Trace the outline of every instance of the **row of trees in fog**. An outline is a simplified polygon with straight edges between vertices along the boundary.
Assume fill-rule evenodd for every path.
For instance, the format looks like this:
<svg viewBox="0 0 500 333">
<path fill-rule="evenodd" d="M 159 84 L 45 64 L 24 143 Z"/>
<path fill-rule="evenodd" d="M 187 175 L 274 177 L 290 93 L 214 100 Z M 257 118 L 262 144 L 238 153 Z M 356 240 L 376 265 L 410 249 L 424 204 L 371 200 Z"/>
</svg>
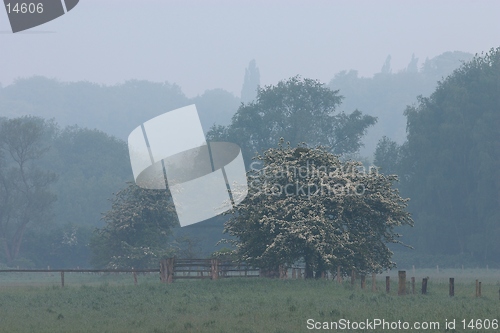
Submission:
<svg viewBox="0 0 500 333">
<path fill-rule="evenodd" d="M 498 261 L 500 250 L 498 243 L 500 235 L 500 60 L 500 47 L 474 58 L 463 65 L 439 84 L 436 90 L 428 97 L 418 97 L 416 105 L 406 107 L 405 115 L 407 120 L 407 140 L 400 145 L 385 137 L 379 142 L 375 155 L 375 163 L 385 172 L 398 174 L 401 180 L 400 187 L 402 194 L 411 198 L 410 209 L 417 221 L 413 232 L 406 234 L 405 240 L 421 252 L 431 254 L 461 255 L 477 261 Z"/>
<path fill-rule="evenodd" d="M 291 185 L 317 189 L 322 178 L 307 177 L 302 179 L 289 173 L 283 177 L 276 176 L 283 167 L 302 168 L 308 163 L 332 166 L 342 162 L 334 155 L 348 157 L 359 149 L 362 136 L 377 120 L 356 110 L 349 113 L 339 111 L 343 96 L 314 80 L 294 77 L 260 89 L 255 100 L 239 107 L 230 125 L 214 126 L 208 134 L 210 139 L 237 142 L 242 148 L 249 164 L 254 153 L 261 153 L 256 158 L 264 162 L 263 167 L 275 177 L 263 179 L 259 184 L 270 187 L 251 194 L 236 209 L 225 225 L 237 256 L 272 271 L 280 264 L 290 264 L 296 260 L 305 260 L 309 276 L 338 265 L 368 272 L 392 267 L 389 248 L 382 244 L 397 242 L 397 231 L 403 232 L 405 243 L 415 247 L 417 254 L 428 253 L 459 256 L 462 263 L 467 260 L 494 262 L 497 257 L 498 183 L 499 137 L 497 130 L 499 115 L 498 85 L 500 52 L 493 50 L 488 54 L 474 58 L 443 81 L 429 98 L 419 97 L 419 106 L 409 106 L 405 112 L 408 119 L 408 142 L 401 145 L 384 137 L 378 144 L 376 160 L 381 172 L 399 175 L 402 197 L 391 189 L 395 178 L 370 178 L 367 196 L 339 196 L 333 195 L 305 197 L 276 192 L 276 184 L 287 189 Z M 401 225 L 412 225 L 412 220 L 406 212 L 405 196 L 411 198 L 409 207 L 415 219 L 415 231 L 396 228 Z M 292 148 L 275 148 L 280 138 L 290 143 Z M 138 253 L 144 256 L 148 251 L 135 244 Z M 340 177 L 336 184 L 349 183 L 348 177 Z M 309 148 L 324 145 L 324 151 Z M 293 148 L 302 143 L 310 146 L 302 148 Z M 103 231 L 115 226 L 115 219 Z M 129 202 L 134 208 L 135 199 Z"/>
<path fill-rule="evenodd" d="M 254 100 L 257 88 L 260 84 L 260 76 L 266 74 L 259 72 L 258 61 L 251 61 L 245 73 L 240 98 L 222 89 L 207 90 L 201 95 L 191 98 L 186 97 L 179 86 L 170 82 L 157 83 L 135 80 L 112 86 L 105 86 L 89 82 L 62 82 L 42 77 L 20 79 L 8 86 L 0 87 L 0 108 L 2 116 L 10 118 L 31 114 L 47 119 L 55 118 L 61 126 L 78 124 L 82 128 L 95 128 L 123 140 L 138 124 L 167 111 L 193 103 L 197 105 L 203 127 L 207 132 L 213 124 L 226 126 L 231 123 L 231 119 L 242 101 L 246 104 Z M 435 89 L 437 81 L 447 76 L 463 62 L 469 60 L 473 55 L 461 52 L 447 52 L 431 59 L 427 59 L 418 66 L 418 59 L 412 58 L 407 68 L 396 72 L 391 69 L 390 59 L 381 65 L 381 71 L 370 78 L 360 77 L 356 70 L 347 70 L 334 74 L 327 86 L 334 91 L 339 90 L 343 98 L 340 111 L 351 112 L 357 109 L 365 114 L 379 118 L 378 123 L 371 127 L 362 141 L 365 147 L 361 147 L 361 156 L 371 156 L 375 149 L 376 142 L 385 135 L 399 143 L 404 142 L 406 121 L 403 112 L 406 106 L 415 103 L 416 96 L 421 95 L 427 96 Z"/>
<path fill-rule="evenodd" d="M 32 266 L 83 266 L 88 264 L 88 243 L 93 227 L 100 224 L 101 213 L 109 209 L 108 198 L 132 178 L 129 165 L 127 148 L 125 143 L 96 130 L 83 129 L 76 127 L 61 128 L 52 121 L 31 116 L 10 119 L 0 118 L 0 240 L 1 244 L 0 261 L 11 265 Z"/>
<path fill-rule="evenodd" d="M 242 147 L 248 167 L 256 153 L 268 157 L 282 137 L 291 147 L 282 151 L 283 160 L 303 161 L 295 153 L 296 147 L 305 143 L 303 155 L 317 154 L 316 146 L 321 145 L 332 163 L 346 163 L 358 154 L 366 137 L 374 134 L 373 129 L 388 126 L 392 114 L 402 114 L 407 131 L 403 138 L 384 128 L 372 141 L 378 141 L 374 161 L 383 175 L 398 175 L 400 196 L 391 196 L 393 202 L 399 202 L 399 224 L 385 224 L 370 236 L 374 240 L 396 241 L 396 232 L 403 232 L 403 242 L 414 247 L 414 259 L 424 254 L 458 256 L 460 260 L 497 262 L 500 254 L 496 241 L 500 236 L 499 221 L 500 111 L 500 52 L 498 48 L 467 62 L 446 79 L 438 76 L 452 63 L 456 63 L 460 53 L 448 54 L 426 61 L 419 71 L 414 57 L 406 70 L 396 73 L 390 72 L 390 59 L 385 63 L 381 72 L 370 79 L 357 77 L 355 71 L 339 73 L 327 86 L 315 80 L 296 76 L 262 88 L 252 98 L 251 87 L 259 83 L 259 74 L 255 62 L 249 66 L 242 93 L 248 100 L 242 105 L 240 99 L 222 90 L 213 90 L 192 99 L 186 98 L 178 86 L 137 81 L 109 87 L 86 83 L 62 83 L 40 77 L 22 80 L 0 90 L 0 110 L 7 118 L 0 118 L 0 246 L 0 261 L 9 265 L 72 267 L 76 266 L 143 267 L 154 265 L 158 258 L 175 254 L 206 256 L 215 249 L 212 245 L 221 238 L 224 221 L 229 236 L 242 250 L 245 237 L 238 229 L 242 220 L 219 217 L 191 227 L 180 229 L 167 192 L 140 189 L 133 185 L 125 137 L 137 124 L 174 108 L 196 103 L 209 140 L 235 142 Z M 270 267 L 304 257 L 307 247 L 290 249 L 286 257 L 272 252 L 259 263 Z M 334 262 L 325 259 L 337 255 L 335 246 L 321 252 L 317 246 L 309 265 L 318 271 Z M 383 246 L 376 261 L 382 265 L 365 265 L 358 257 L 359 268 L 367 271 L 390 267 L 390 250 Z M 282 203 L 247 201 L 240 208 L 281 207 Z M 417 90 L 439 79 L 443 80 L 429 97 L 416 97 L 427 92 Z M 62 127 L 55 122 L 101 128 L 119 137 L 79 127 Z M 355 265 L 354 244 L 345 244 L 351 255 L 344 258 L 343 266 Z M 407 208 L 414 218 L 416 227 L 399 230 L 397 225 L 412 224 L 403 213 Z M 197 240 L 210 240 L 210 245 L 201 251 L 195 249 Z M 353 216 L 353 221 L 374 220 L 366 211 L 364 217 Z M 285 220 L 274 214 L 273 231 Z M 339 237 L 342 233 L 316 241 L 319 245 Z M 383 239 L 384 226 L 395 235 Z M 257 258 L 255 253 L 240 251 L 239 255 Z M 376 114 L 365 111 L 369 109 L 387 110 Z M 369 242 L 358 248 L 377 248 Z M 384 184 L 392 184 L 396 179 L 391 176 Z M 405 202 L 402 198 L 411 198 L 408 208 Z M 43 117 L 19 116 L 28 113 Z M 363 259 L 371 260 L 366 250 Z M 268 258 L 280 259 L 269 263 Z M 261 200 L 278 199 L 271 196 Z M 355 204 L 370 206 L 360 201 Z M 267 214 L 261 210 L 254 214 Z"/>
</svg>

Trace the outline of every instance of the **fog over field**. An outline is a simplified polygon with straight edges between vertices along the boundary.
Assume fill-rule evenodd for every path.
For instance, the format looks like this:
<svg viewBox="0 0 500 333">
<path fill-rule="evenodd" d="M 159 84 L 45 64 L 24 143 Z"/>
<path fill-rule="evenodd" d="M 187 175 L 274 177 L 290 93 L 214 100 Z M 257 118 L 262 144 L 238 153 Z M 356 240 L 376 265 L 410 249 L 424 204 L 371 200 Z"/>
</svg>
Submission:
<svg viewBox="0 0 500 333">
<path fill-rule="evenodd" d="M 261 85 L 268 85 L 298 74 L 327 83 L 340 70 L 358 70 L 360 76 L 369 77 L 379 72 L 387 56 L 391 55 L 393 73 L 405 69 L 414 53 L 420 63 L 448 51 L 477 52 L 486 51 L 498 43 L 500 2 L 496 1 L 355 1 L 236 1 L 175 1 L 85 0 L 63 17 L 17 35 L 7 33 L 10 29 L 5 11 L 0 11 L 0 82 L 5 86 L 20 78 L 40 75 L 65 81 L 88 81 L 103 84 L 116 84 L 132 79 L 177 83 L 188 97 L 193 97 L 209 89 L 222 88 L 239 97 L 243 80 L 243 71 L 251 59 L 256 59 L 261 75 Z"/>
<path fill-rule="evenodd" d="M 0 309 L 0 332 L 298 332 L 340 329 L 347 322 L 347 331 L 409 331 L 491 332 L 499 328 L 500 260 L 500 0 L 389 1 L 303 0 L 6 0 L 0 10 Z"/>
</svg>

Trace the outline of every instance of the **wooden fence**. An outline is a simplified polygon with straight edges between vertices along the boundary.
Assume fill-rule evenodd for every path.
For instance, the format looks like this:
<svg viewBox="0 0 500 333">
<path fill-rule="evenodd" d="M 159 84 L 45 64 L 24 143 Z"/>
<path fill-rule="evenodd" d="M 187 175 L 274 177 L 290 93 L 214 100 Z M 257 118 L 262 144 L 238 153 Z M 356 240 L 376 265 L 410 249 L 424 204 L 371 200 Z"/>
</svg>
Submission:
<svg viewBox="0 0 500 333">
<path fill-rule="evenodd" d="M 178 279 L 210 279 L 215 280 L 220 278 L 239 277 L 260 277 L 260 270 L 244 263 L 235 263 L 224 261 L 217 259 L 183 259 L 169 258 L 160 261 L 160 267 L 155 269 L 59 269 L 6 269 L 0 270 L 0 273 L 59 273 L 61 280 L 61 286 L 65 287 L 65 273 L 131 273 L 135 284 L 137 284 L 137 274 L 142 273 L 159 273 L 161 282 L 170 283 Z"/>
<path fill-rule="evenodd" d="M 8 269 L 0 270 L 0 273 L 60 273 L 61 282 L 61 286 L 64 287 L 65 285 L 65 273 L 97 273 L 95 274 L 104 273 L 132 273 L 133 278 L 136 285 L 137 283 L 137 273 L 150 273 L 159 272 L 159 269 L 53 269 L 47 268 L 49 269 Z"/>
<path fill-rule="evenodd" d="M 160 261 L 160 278 L 163 283 L 171 283 L 177 279 L 209 279 L 216 280 L 220 278 L 237 277 L 260 277 L 260 270 L 256 268 L 243 263 L 234 263 L 217 259 L 184 259 L 168 258 Z"/>
<path fill-rule="evenodd" d="M 160 267 L 156 269 L 49 269 L 8 269 L 0 270 L 0 273 L 60 273 L 61 282 L 61 286 L 65 287 L 65 273 L 132 273 L 134 284 L 137 284 L 137 273 L 159 273 L 161 282 L 166 283 L 171 283 L 178 279 L 209 279 L 216 280 L 221 278 L 240 277 L 251 277 L 270 276 L 269 272 L 263 271 L 257 268 L 244 263 L 235 263 L 227 261 L 222 261 L 218 259 L 186 259 L 168 258 L 160 261 Z M 416 294 L 416 281 L 414 276 L 408 282 L 406 278 L 406 271 L 399 271 L 398 276 L 397 295 Z M 292 267 L 290 268 L 280 267 L 277 277 L 284 279 L 291 277 L 291 279 L 300 279 L 304 277 L 303 274 L 304 269 L 300 267 Z M 322 278 L 336 277 L 338 283 L 342 283 L 343 279 L 338 268 L 336 276 L 330 272 L 322 274 Z M 449 278 L 449 297 L 455 296 L 455 278 Z M 482 281 L 476 280 L 475 297 L 482 297 Z M 422 278 L 421 294 L 427 294 L 428 282 L 428 278 Z M 385 276 L 385 282 L 386 292 L 390 294 L 391 286 L 391 281 L 390 276 Z M 366 279 L 364 275 L 359 275 L 361 289 L 366 289 Z M 358 275 L 354 269 L 351 273 L 350 282 L 354 286 Z M 376 275 L 372 273 L 372 291 L 376 291 Z M 499 290 L 499 300 L 500 298 L 500 288 Z M 290 275 L 287 273 L 291 271 Z"/>
</svg>

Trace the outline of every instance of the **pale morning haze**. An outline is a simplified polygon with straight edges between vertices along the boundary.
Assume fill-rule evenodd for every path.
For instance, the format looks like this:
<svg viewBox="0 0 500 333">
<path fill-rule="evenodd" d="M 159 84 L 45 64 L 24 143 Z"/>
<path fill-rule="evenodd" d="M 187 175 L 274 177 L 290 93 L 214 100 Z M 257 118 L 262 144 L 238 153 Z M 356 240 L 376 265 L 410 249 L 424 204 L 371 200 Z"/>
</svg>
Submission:
<svg viewBox="0 0 500 333">
<path fill-rule="evenodd" d="M 391 54 L 393 71 L 404 69 L 414 53 L 419 59 L 419 64 L 446 51 L 482 52 L 498 45 L 500 28 L 500 1 L 208 1 L 110 1 L 82 0 L 76 8 L 62 17 L 45 24 L 17 34 L 11 32 L 5 10 L 0 11 L 0 82 L 4 87 L 17 79 L 40 75 L 64 81 L 88 81 L 110 85 L 136 79 L 178 84 L 188 97 L 194 97 L 208 89 L 221 88 L 231 92 L 236 96 L 240 95 L 245 70 L 250 60 L 255 59 L 261 75 L 261 85 L 269 85 L 298 74 L 327 83 L 340 70 L 357 69 L 360 76 L 369 77 L 380 71 L 387 56 Z"/>
<path fill-rule="evenodd" d="M 345 0 L 5 0 L 0 12 L 0 332 L 178 333 L 203 332 L 301 333 L 306 332 L 500 332 L 500 4 L 500 0 Z"/>
</svg>

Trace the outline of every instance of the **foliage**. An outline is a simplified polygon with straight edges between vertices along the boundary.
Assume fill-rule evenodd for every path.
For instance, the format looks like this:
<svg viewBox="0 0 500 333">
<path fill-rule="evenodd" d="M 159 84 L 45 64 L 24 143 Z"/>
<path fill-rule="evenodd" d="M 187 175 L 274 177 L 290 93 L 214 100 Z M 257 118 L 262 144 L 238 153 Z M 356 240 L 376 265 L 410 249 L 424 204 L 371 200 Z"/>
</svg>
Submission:
<svg viewBox="0 0 500 333">
<path fill-rule="evenodd" d="M 64 82 L 39 76 L 16 80 L 14 83 L 0 88 L 0 109 L 5 116 L 13 118 L 29 114 L 33 114 L 48 119 L 54 118 L 63 127 L 77 125 L 82 128 L 97 129 L 122 140 L 126 140 L 131 131 L 140 124 L 152 118 L 171 110 L 195 103 L 197 104 L 203 128 L 207 130 L 215 123 L 224 124 L 229 123 L 240 102 L 234 95 L 221 89 L 208 90 L 200 96 L 192 98 L 187 98 L 178 85 L 167 82 L 152 82 L 141 80 L 130 80 L 123 83 L 109 86 L 82 81 L 76 82 Z"/>
<path fill-rule="evenodd" d="M 132 177 L 125 143 L 96 130 L 83 129 L 75 126 L 62 129 L 52 121 L 30 116 L 1 120 L 0 139 L 0 209 L 1 241 L 4 252 L 0 257 L 0 261 L 12 263 L 18 258 L 22 257 L 37 267 L 71 267 L 88 265 L 88 228 L 100 224 L 100 212 L 108 210 L 110 206 L 106 199 Z M 76 226 L 80 239 L 79 245 L 64 250 L 60 247 L 62 234 L 67 231 L 65 226 Z M 73 262 L 69 259 L 70 252 L 73 257 Z M 34 248 L 34 244 L 38 244 L 38 249 Z"/>
<path fill-rule="evenodd" d="M 58 174 L 59 180 L 53 188 L 58 197 L 58 201 L 54 205 L 54 219 L 57 224 L 62 225 L 68 224 L 94 227 L 102 225 L 101 218 L 101 213 L 110 209 L 108 198 L 122 188 L 126 182 L 133 179 L 128 154 L 128 149 L 126 143 L 100 131 L 80 128 L 76 126 L 72 126 L 59 130 L 57 135 L 50 141 L 51 149 L 40 162 L 44 167 Z"/>
<path fill-rule="evenodd" d="M 206 133 L 213 124 L 226 125 L 230 123 L 231 117 L 238 108 L 240 103 L 239 99 L 232 94 L 222 89 L 213 89 L 207 90 L 201 95 L 195 97 L 189 101 L 196 105 L 201 124 Z"/>
<path fill-rule="evenodd" d="M 157 266 L 159 259 L 172 254 L 173 250 L 168 247 L 168 237 L 171 233 L 171 228 L 178 225 L 178 221 L 169 191 L 143 189 L 130 182 L 128 187 L 118 192 L 112 199 L 112 208 L 103 215 L 103 220 L 107 223 L 104 227 L 96 230 L 91 242 L 92 257 L 91 261 L 94 267 L 127 268 L 148 268 Z"/>
<path fill-rule="evenodd" d="M 89 243 L 93 228 L 85 225 L 68 224 L 64 225 L 54 224 L 44 228 L 39 227 L 27 230 L 23 242 L 20 256 L 31 262 L 33 267 L 44 268 L 48 266 L 52 268 L 85 268 L 90 267 L 89 261 L 90 255 Z M 17 266 L 15 263 L 11 266 Z"/>
<path fill-rule="evenodd" d="M 420 251 L 430 254 L 440 253 L 446 255 L 469 255 L 483 262 L 498 261 L 500 250 L 497 245 L 500 234 L 498 222 L 500 218 L 500 137 L 499 133 L 500 121 L 499 79 L 500 75 L 500 47 L 482 55 L 478 55 L 455 71 L 439 85 L 434 93 L 428 98 L 420 97 L 417 105 L 406 108 L 408 139 L 403 146 L 397 147 L 387 142 L 381 142 L 376 158 L 378 162 L 387 164 L 401 176 L 401 191 L 413 199 L 409 208 L 418 222 L 413 234 L 406 241 L 411 242 Z"/>
<path fill-rule="evenodd" d="M 342 105 L 346 110 L 362 109 L 365 114 L 377 117 L 377 123 L 369 128 L 362 140 L 364 146 L 359 150 L 363 156 L 372 156 L 376 148 L 376 144 L 381 137 L 386 136 L 399 144 L 403 143 L 406 138 L 406 120 L 404 113 L 406 106 L 415 103 L 415 97 L 419 95 L 428 96 L 436 89 L 437 82 L 450 74 L 460 66 L 462 62 L 470 60 L 474 55 L 457 51 L 455 52 L 446 52 L 433 58 L 427 59 L 419 66 L 417 58 L 412 55 L 406 69 L 390 72 L 389 56 L 385 61 L 381 73 L 377 73 L 371 77 L 361 77 L 356 70 L 345 70 L 335 74 L 334 78 L 329 82 L 328 87 L 333 90 L 339 90 L 344 97 Z"/>
<path fill-rule="evenodd" d="M 378 142 L 376 150 L 374 156 L 374 163 L 380 170 L 386 174 L 399 174 L 400 171 L 399 168 L 402 162 L 400 160 L 403 154 L 402 147 L 392 140 L 385 136 Z"/>
<path fill-rule="evenodd" d="M 411 217 L 405 210 L 407 203 L 392 186 L 397 177 L 383 175 L 373 171 L 367 172 L 360 171 L 361 164 L 353 161 L 341 162 L 338 157 L 321 148 L 311 149 L 303 147 L 294 148 L 284 147 L 282 141 L 277 149 L 270 149 L 256 159 L 264 164 L 262 169 L 252 168 L 248 175 L 250 186 L 246 199 L 232 210 L 234 214 L 225 225 L 225 232 L 238 238 L 234 242 L 237 247 L 236 253 L 244 260 L 258 267 L 273 270 L 280 265 L 290 265 L 301 259 L 306 262 L 306 277 L 312 277 L 314 270 L 317 274 L 341 266 L 344 274 L 355 268 L 361 272 L 378 272 L 393 267 L 394 263 L 390 261 L 391 253 L 385 243 L 398 243 L 398 234 L 394 232 L 394 227 L 413 224 Z"/>
<path fill-rule="evenodd" d="M 224 127 L 215 125 L 207 135 L 211 141 L 228 141 L 237 143 L 242 147 L 245 157 L 251 157 L 256 152 L 260 152 L 273 146 L 282 137 L 294 146 L 303 142 L 313 146 L 320 145 L 329 147 L 332 152 L 337 154 L 357 152 L 361 145 L 360 140 L 367 128 L 377 122 L 374 117 L 363 115 L 360 111 L 356 110 L 350 114 L 336 111 L 342 100 L 338 92 L 331 90 L 318 81 L 310 79 L 303 79 L 297 76 L 281 82 L 274 86 L 267 86 L 259 90 L 255 101 L 248 104 L 242 104 L 234 116 L 231 125 Z"/>
<path fill-rule="evenodd" d="M 216 258 L 224 262 L 235 262 L 239 261 L 239 259 L 236 251 L 232 249 L 225 247 L 217 251 L 213 252 L 211 256 L 212 258 Z"/>
<path fill-rule="evenodd" d="M 52 124 L 40 118 L 26 116 L 19 118 L 1 121 L 0 126 L 0 240 L 5 250 L 5 260 L 9 263 L 18 258 L 24 234 L 29 226 L 35 223 L 39 224 L 50 219 L 50 209 L 56 197 L 50 190 L 50 186 L 56 179 L 56 175 L 51 172 L 42 170 L 38 166 L 39 161 L 48 149 L 46 137 L 52 135 Z"/>
</svg>

